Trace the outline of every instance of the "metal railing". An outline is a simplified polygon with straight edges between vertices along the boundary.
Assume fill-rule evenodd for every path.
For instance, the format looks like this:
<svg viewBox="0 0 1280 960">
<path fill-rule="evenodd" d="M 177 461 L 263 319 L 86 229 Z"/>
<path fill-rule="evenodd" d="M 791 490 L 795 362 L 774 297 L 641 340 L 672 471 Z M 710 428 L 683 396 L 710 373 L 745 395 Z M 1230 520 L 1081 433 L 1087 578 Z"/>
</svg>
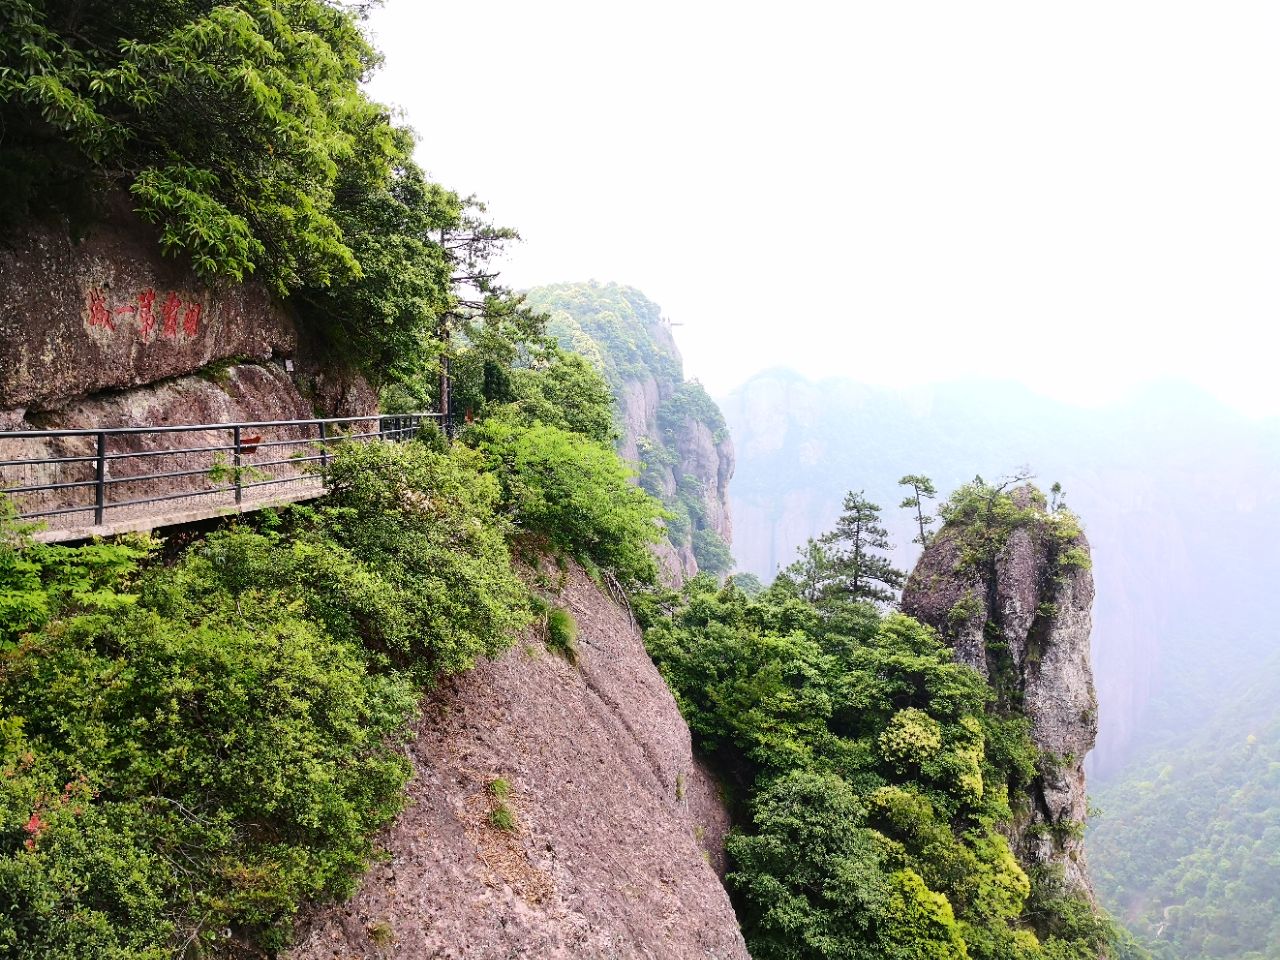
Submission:
<svg viewBox="0 0 1280 960">
<path fill-rule="evenodd" d="M 159 525 L 165 513 L 154 506 L 196 499 L 206 503 L 221 500 L 236 508 L 252 507 L 265 491 L 291 484 L 317 496 L 324 491 L 322 481 L 313 464 L 326 465 L 335 444 L 376 439 L 399 441 L 411 438 L 430 422 L 451 434 L 450 425 L 440 413 L 416 414 L 162 426 L 12 431 L 0 431 L 0 492 L 16 504 L 19 519 L 59 525 L 92 518 L 93 527 L 101 527 L 117 515 L 154 517 Z M 15 473 L 21 482 L 10 482 Z"/>
</svg>

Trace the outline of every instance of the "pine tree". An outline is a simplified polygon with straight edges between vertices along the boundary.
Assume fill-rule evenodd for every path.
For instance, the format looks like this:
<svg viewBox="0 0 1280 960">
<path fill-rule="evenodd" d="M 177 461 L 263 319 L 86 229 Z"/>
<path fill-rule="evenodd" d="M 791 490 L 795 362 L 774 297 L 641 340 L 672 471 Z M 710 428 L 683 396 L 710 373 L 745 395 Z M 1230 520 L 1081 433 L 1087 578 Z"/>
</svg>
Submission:
<svg viewBox="0 0 1280 960">
<path fill-rule="evenodd" d="M 927 529 L 937 519 L 933 514 L 924 514 L 923 501 L 935 499 L 937 491 L 931 480 L 923 475 L 905 475 L 898 481 L 898 485 L 912 488 L 912 495 L 903 499 L 899 506 L 903 509 L 915 510 L 919 533 L 912 541 L 926 547 L 933 534 Z"/>
<path fill-rule="evenodd" d="M 778 574 L 778 580 L 791 586 L 794 592 L 803 599 L 821 606 L 839 577 L 838 560 L 834 551 L 822 540 L 810 538 L 797 550 L 798 558 Z"/>
<path fill-rule="evenodd" d="M 834 548 L 835 578 L 831 588 L 846 599 L 892 604 L 905 579 L 905 574 L 894 567 L 885 553 L 892 550 L 887 531 L 881 524 L 881 507 L 867 499 L 863 491 L 850 491 L 844 499 L 843 512 L 834 529 L 822 538 L 822 542 Z"/>
</svg>

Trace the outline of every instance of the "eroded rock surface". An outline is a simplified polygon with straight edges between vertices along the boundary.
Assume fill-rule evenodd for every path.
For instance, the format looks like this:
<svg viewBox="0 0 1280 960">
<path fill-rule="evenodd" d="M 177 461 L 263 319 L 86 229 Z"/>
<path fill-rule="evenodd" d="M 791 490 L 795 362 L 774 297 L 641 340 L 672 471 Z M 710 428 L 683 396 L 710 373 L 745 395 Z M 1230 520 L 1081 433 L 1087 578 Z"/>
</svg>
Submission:
<svg viewBox="0 0 1280 960">
<path fill-rule="evenodd" d="M 729 823 L 714 784 L 692 757 L 689 734 L 628 613 L 573 567 L 555 601 L 572 612 L 580 628 L 576 666 L 531 637 L 495 661 L 447 681 L 427 700 L 409 754 L 415 766 L 408 807 L 382 840 L 388 859 L 374 866 L 353 900 L 309 918 L 292 960 L 391 956 L 477 960 L 520 958 L 591 960 L 748 958 L 736 919 L 716 872 Z M 517 818 L 515 831 L 502 831 L 490 819 L 498 801 L 491 785 L 500 778 L 511 786 L 505 803 Z"/>
<path fill-rule="evenodd" d="M 923 553 L 903 592 L 902 611 L 938 629 L 956 651 L 956 658 L 981 672 L 995 687 L 1003 702 L 1019 707 L 1032 722 L 1031 737 L 1043 756 L 1024 811 L 1013 824 L 1011 841 L 1024 866 L 1060 866 L 1067 886 L 1092 896 L 1082 836 L 1087 804 L 1084 760 L 1097 738 L 1097 707 L 1090 656 L 1094 585 L 1088 562 L 1088 543 L 1082 532 L 1064 541 L 1044 510 L 1042 499 L 1025 486 L 1013 493 L 1017 506 L 1035 511 L 1038 519 L 1014 527 L 992 558 L 975 557 L 963 530 L 951 524 L 943 528 Z"/>
<path fill-rule="evenodd" d="M 232 358 L 266 359 L 293 354 L 298 339 L 292 319 L 258 284 L 230 284 L 215 290 L 199 280 L 183 259 L 162 256 L 153 230 L 133 216 L 125 202 L 77 243 L 63 225 L 32 225 L 0 247 L 0 409 L 46 406 L 109 389 L 124 389 L 194 372 L 211 363 Z"/>
</svg>

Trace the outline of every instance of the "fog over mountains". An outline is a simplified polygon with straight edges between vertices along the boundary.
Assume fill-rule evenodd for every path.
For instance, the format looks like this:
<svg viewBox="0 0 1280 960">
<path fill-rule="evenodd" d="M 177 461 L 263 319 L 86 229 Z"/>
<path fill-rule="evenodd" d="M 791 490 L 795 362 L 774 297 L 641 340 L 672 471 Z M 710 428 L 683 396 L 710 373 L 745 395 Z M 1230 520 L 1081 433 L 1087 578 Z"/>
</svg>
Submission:
<svg viewBox="0 0 1280 960">
<path fill-rule="evenodd" d="M 731 489 L 735 525 L 734 552 L 740 568 L 767 578 L 793 558 L 796 546 L 831 526 L 845 491 L 862 489 L 883 508 L 905 569 L 917 554 L 897 479 L 908 472 L 930 475 L 943 495 L 978 474 L 990 480 L 1028 466 L 1043 487 L 1060 482 L 1092 541 L 1098 589 L 1093 644 L 1101 717 L 1100 742 L 1091 760 L 1095 784 L 1103 784 L 1140 752 L 1188 734 L 1243 683 L 1276 643 L 1277 626 L 1261 609 L 1280 577 L 1280 492 L 1273 483 L 1280 461 L 1280 422 L 1249 419 L 1194 388 L 1174 383 L 1147 386 L 1117 404 L 1091 410 L 1046 399 L 1013 382 L 960 382 L 901 390 L 867 386 L 850 379 L 809 380 L 789 370 L 760 373 L 720 400 L 738 452 L 738 468 Z"/>
</svg>

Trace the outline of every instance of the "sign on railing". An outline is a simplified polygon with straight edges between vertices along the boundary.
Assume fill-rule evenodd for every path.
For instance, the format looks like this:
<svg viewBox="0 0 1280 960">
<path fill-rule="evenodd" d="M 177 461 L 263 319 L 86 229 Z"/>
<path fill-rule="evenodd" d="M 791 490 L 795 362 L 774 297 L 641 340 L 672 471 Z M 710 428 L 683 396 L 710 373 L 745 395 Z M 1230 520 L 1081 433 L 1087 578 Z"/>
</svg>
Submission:
<svg viewBox="0 0 1280 960">
<path fill-rule="evenodd" d="M 323 492 L 323 481 L 314 464 L 325 465 L 335 444 L 372 439 L 399 441 L 414 437 L 427 422 L 450 427 L 438 413 L 383 416 L 121 428 L 18 431 L 0 431 L 0 491 L 14 503 L 21 519 L 43 521 L 52 527 L 101 527 L 114 519 L 153 518 L 161 521 L 167 513 L 186 513 L 194 506 L 252 507 L 256 503 L 316 496 Z"/>
</svg>

